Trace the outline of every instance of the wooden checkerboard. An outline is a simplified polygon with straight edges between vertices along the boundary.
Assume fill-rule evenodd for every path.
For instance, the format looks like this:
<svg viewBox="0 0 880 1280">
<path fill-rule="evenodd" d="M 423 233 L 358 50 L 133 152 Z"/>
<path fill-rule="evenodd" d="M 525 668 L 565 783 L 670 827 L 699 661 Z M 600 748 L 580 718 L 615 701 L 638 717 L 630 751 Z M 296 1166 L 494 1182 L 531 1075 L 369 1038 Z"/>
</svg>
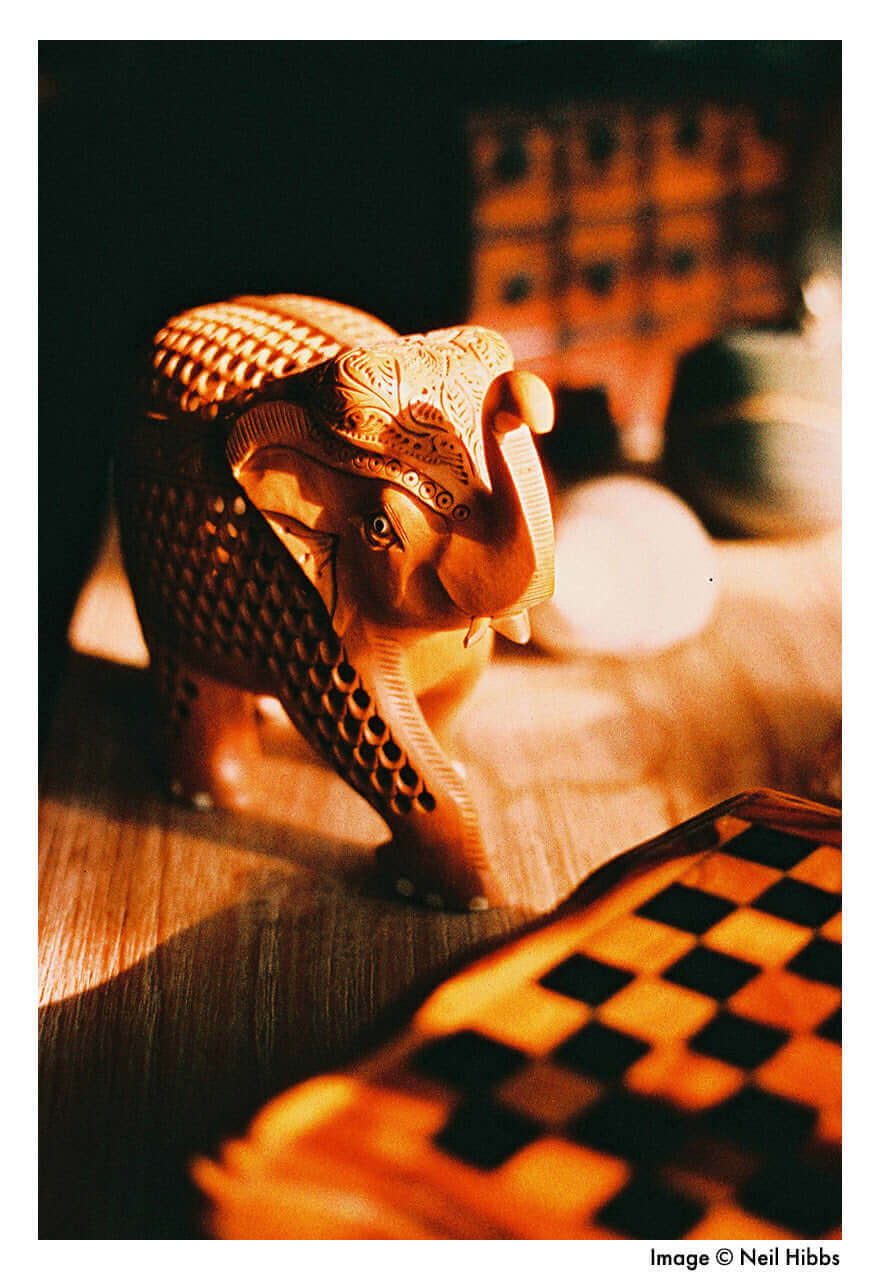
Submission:
<svg viewBox="0 0 880 1280">
<path fill-rule="evenodd" d="M 211 1225 L 218 1236 L 318 1238 L 834 1238 L 840 1228 L 841 912 L 840 813 L 770 792 L 755 792 L 728 802 L 613 861 L 591 877 L 554 919 L 438 988 L 397 1042 L 349 1072 L 315 1079 L 284 1094 L 260 1113 L 245 1140 L 227 1143 L 218 1161 L 198 1160 L 194 1176 L 209 1200 Z"/>
</svg>

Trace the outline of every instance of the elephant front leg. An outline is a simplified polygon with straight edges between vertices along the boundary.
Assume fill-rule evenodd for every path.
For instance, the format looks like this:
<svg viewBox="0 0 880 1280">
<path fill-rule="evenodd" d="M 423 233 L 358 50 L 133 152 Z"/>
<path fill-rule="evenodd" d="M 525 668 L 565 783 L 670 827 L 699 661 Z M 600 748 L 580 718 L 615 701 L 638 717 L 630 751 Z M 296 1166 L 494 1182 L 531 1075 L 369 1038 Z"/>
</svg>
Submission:
<svg viewBox="0 0 880 1280">
<path fill-rule="evenodd" d="M 345 641 L 352 660 L 375 702 L 361 729 L 349 723 L 358 740 L 347 776 L 382 815 L 391 829 L 393 839 L 378 851 L 380 865 L 400 895 L 417 899 L 437 908 L 480 910 L 510 901 L 503 869 L 485 845 L 476 808 L 461 772 L 451 763 L 428 727 L 411 682 L 406 650 L 393 634 L 360 622 Z"/>
<path fill-rule="evenodd" d="M 203 810 L 214 808 L 237 810 L 252 810 L 260 797 L 254 793 L 255 763 L 262 756 L 253 695 L 234 686 L 207 676 L 163 647 L 153 647 L 151 665 L 160 706 L 161 743 L 170 791 L 175 798 Z"/>
<path fill-rule="evenodd" d="M 478 910 L 510 901 L 502 877 L 485 847 L 476 810 L 463 778 L 443 752 L 426 723 L 414 689 L 404 649 L 394 635 L 356 619 L 346 633 L 343 646 L 334 632 L 314 624 L 303 627 L 287 657 L 270 659 L 280 702 L 298 730 L 355 790 L 365 797 L 387 823 L 394 837 L 379 853 L 380 864 L 397 892 L 436 907 Z"/>
</svg>

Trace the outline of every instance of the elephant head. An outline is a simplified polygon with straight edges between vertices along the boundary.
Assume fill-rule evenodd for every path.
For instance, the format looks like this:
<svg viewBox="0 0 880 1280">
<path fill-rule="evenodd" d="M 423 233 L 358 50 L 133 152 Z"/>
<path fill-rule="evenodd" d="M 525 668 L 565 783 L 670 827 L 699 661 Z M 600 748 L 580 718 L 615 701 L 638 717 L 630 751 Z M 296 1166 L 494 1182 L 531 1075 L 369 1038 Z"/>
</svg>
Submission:
<svg viewBox="0 0 880 1280">
<path fill-rule="evenodd" d="M 553 533 L 548 498 L 531 431 L 547 431 L 552 424 L 552 401 L 544 384 L 532 374 L 515 373 L 508 345 L 489 329 L 462 327 L 350 350 L 286 382 L 283 398 L 257 405 L 241 417 L 228 438 L 227 453 L 235 477 L 321 593 L 337 633 L 344 639 L 355 615 L 398 632 L 464 629 L 466 643 L 473 643 L 488 625 L 519 641 L 528 638 L 527 609 L 553 593 Z"/>
<path fill-rule="evenodd" d="M 505 897 L 495 885 L 468 790 L 431 735 L 412 692 L 405 660 L 408 649 L 427 633 L 459 632 L 465 648 L 480 642 L 490 626 L 519 642 L 529 638 L 528 609 L 553 594 L 553 531 L 547 490 L 531 433 L 552 427 L 553 408 L 549 391 L 535 375 L 514 371 L 511 352 L 501 336 L 482 328 L 466 326 L 350 349 L 273 387 L 273 398 L 253 405 L 236 421 L 227 439 L 227 457 L 237 481 L 321 594 L 331 623 L 414 770 L 425 780 L 433 802 L 430 815 L 383 813 L 394 831 L 401 885 L 417 881 L 445 899 L 480 905 Z"/>
</svg>

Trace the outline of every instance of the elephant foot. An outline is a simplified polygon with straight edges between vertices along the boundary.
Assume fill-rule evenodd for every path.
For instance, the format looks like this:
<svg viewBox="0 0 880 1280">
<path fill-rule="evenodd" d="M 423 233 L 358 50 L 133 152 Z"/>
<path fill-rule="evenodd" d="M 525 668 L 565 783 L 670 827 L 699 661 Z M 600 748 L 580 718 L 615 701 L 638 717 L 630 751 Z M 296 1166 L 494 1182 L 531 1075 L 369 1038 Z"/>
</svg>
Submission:
<svg viewBox="0 0 880 1280">
<path fill-rule="evenodd" d="M 400 898 L 438 910 L 480 912 L 505 903 L 505 898 L 494 876 L 485 868 L 477 868 L 469 865 L 444 867 L 439 876 L 436 864 L 428 866 L 424 860 L 394 839 L 378 848 L 376 854 L 378 865 L 385 879 Z"/>
</svg>

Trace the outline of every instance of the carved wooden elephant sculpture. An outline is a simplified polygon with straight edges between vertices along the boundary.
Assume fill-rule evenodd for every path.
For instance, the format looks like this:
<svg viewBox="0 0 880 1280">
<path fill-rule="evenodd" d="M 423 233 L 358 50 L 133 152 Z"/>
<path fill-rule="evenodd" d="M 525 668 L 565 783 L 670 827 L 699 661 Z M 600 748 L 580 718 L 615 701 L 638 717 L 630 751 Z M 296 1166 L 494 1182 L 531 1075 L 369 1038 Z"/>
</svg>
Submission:
<svg viewBox="0 0 880 1280">
<path fill-rule="evenodd" d="M 116 466 L 123 550 L 164 713 L 172 789 L 199 804 L 238 805 L 239 757 L 257 738 L 247 699 L 258 693 L 274 693 L 300 732 L 385 819 L 393 835 L 379 856 L 400 892 L 440 905 L 479 909 L 504 900 L 505 892 L 461 772 L 449 761 L 428 723 L 438 730 L 490 656 L 491 627 L 520 642 L 528 638 L 528 608 L 553 593 L 553 532 L 547 492 L 531 433 L 552 426 L 552 400 L 542 381 L 515 370 L 507 343 L 494 331 L 466 326 L 404 338 L 363 312 L 319 299 L 284 295 L 201 307 L 177 317 L 156 335 L 147 412 L 124 442 Z"/>
</svg>

